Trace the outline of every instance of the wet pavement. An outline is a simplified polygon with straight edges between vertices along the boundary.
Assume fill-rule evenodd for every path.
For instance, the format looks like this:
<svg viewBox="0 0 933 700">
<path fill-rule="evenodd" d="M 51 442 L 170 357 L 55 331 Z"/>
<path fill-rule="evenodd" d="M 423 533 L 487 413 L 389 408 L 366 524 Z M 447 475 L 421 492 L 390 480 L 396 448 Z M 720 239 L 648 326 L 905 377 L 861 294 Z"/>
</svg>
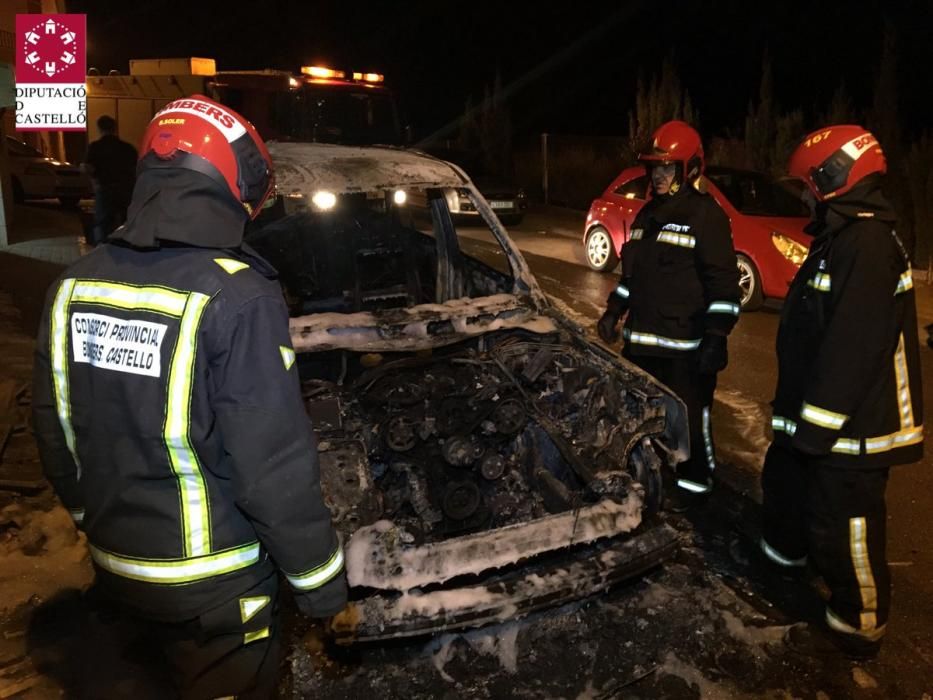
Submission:
<svg viewBox="0 0 933 700">
<path fill-rule="evenodd" d="M 714 414 L 721 485 L 711 500 L 688 519 L 677 515 L 667 519 L 683 535 L 683 548 L 673 560 L 646 576 L 591 599 L 517 621 L 460 634 L 348 650 L 336 649 L 322 640 L 320 627 L 291 615 L 290 644 L 281 691 L 284 697 L 360 698 L 578 698 L 933 698 L 933 561 L 927 539 L 933 478 L 928 463 L 893 470 L 889 494 L 889 555 L 894 583 L 893 613 L 885 646 L 878 660 L 858 664 L 836 657 L 804 657 L 790 650 L 782 641 L 789 624 L 820 615 L 821 605 L 817 582 L 784 580 L 758 560 L 745 532 L 756 517 L 757 476 L 769 434 L 767 405 L 774 382 L 773 346 L 778 314 L 767 311 L 743 315 L 730 340 L 730 366 L 721 376 Z M 150 661 L 127 629 L 74 594 L 58 601 L 37 603 L 40 623 L 28 636 L 29 654 L 44 676 L 19 698 L 70 697 L 118 697 L 159 697 Z M 547 213 L 528 219 L 514 234 L 544 290 L 580 325 L 590 332 L 617 278 L 585 269 L 570 215 L 549 229 Z M 17 313 L 19 330 L 4 325 L 5 345 L 17 356 L 27 351 L 45 288 L 61 267 L 0 252 L 0 306 Z M 933 398 L 933 352 L 923 348 L 924 394 Z M 3 362 L 21 376 L 24 359 Z M 486 244 L 477 243 L 482 255 L 496 256 Z M 917 295 L 933 295 L 929 286 L 920 284 Z"/>
</svg>

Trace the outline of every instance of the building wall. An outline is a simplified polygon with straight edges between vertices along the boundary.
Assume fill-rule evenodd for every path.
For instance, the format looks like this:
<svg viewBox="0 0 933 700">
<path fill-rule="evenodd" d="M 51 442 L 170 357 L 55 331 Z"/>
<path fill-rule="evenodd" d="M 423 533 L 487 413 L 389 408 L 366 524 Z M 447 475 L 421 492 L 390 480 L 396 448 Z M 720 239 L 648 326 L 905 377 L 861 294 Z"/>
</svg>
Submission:
<svg viewBox="0 0 933 700">
<path fill-rule="evenodd" d="M 12 195 L 6 149 L 6 135 L 12 135 L 59 159 L 64 159 L 64 145 L 61 132 L 15 132 L 14 109 L 0 107 L 0 191 L 4 212 L 0 212 L 0 246 L 7 244 L 6 228 L 12 221 Z M 66 11 L 66 0 L 0 0 L 0 63 L 15 66 L 14 44 L 15 38 L 15 18 L 17 14 L 61 13 Z"/>
</svg>

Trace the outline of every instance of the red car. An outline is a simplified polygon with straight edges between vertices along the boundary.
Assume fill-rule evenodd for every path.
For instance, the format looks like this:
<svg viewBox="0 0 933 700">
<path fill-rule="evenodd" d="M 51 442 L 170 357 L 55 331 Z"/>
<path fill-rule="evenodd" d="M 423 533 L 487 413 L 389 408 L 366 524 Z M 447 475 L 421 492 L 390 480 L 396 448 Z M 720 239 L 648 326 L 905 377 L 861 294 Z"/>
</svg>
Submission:
<svg viewBox="0 0 933 700">
<path fill-rule="evenodd" d="M 711 183 L 710 192 L 727 214 L 731 222 L 742 291 L 741 305 L 744 310 L 754 310 L 760 307 L 766 298 L 783 299 L 794 276 L 807 254 L 812 237 L 802 230 L 809 220 L 809 210 L 790 186 L 774 180 L 763 173 L 711 166 L 705 172 Z M 612 271 L 618 263 L 621 247 L 628 239 L 634 218 L 649 196 L 649 181 L 642 166 L 625 169 L 590 206 L 585 225 L 584 246 L 587 263 L 597 271 Z"/>
</svg>

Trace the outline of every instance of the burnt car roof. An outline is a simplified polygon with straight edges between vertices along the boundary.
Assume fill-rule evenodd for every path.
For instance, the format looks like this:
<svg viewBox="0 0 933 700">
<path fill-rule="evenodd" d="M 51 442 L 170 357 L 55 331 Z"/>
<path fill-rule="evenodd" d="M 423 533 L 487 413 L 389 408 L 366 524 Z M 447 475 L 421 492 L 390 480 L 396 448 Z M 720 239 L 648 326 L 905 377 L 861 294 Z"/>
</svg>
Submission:
<svg viewBox="0 0 933 700">
<path fill-rule="evenodd" d="M 398 189 L 467 188 L 477 192 L 474 182 L 456 165 L 422 152 L 392 147 L 358 147 L 317 143 L 269 142 L 269 148 L 276 170 L 276 189 L 279 195 L 300 195 L 309 200 L 315 192 L 325 190 L 337 195 L 350 195 Z M 324 314 L 310 313 L 293 316 L 290 323 L 295 350 L 303 351 L 312 347 L 380 350 L 436 347 L 440 335 L 422 332 L 427 325 L 436 325 L 439 316 L 483 320 L 481 324 L 467 323 L 453 328 L 446 336 L 446 343 L 492 330 L 490 323 L 499 327 L 515 327 L 530 324 L 542 333 L 553 329 L 552 321 L 537 316 L 520 318 L 515 309 L 500 309 L 502 316 L 489 320 L 485 302 L 479 297 L 466 302 L 453 299 L 440 304 L 420 305 L 387 313 Z M 521 253 L 498 222 L 490 223 L 492 233 L 508 258 L 514 280 L 513 288 L 502 292 L 523 297 L 524 304 L 536 312 L 543 312 L 551 306 L 537 283 Z M 479 202 L 478 209 L 494 221 L 495 217 L 487 202 Z M 400 325 L 396 332 L 386 334 L 385 329 L 373 331 L 387 324 Z M 276 230 L 274 224 L 266 230 Z"/>
<path fill-rule="evenodd" d="M 326 190 L 339 194 L 364 192 L 409 187 L 460 187 L 469 183 L 469 179 L 458 167 L 434 157 L 406 149 L 385 147 L 355 147 L 313 143 L 269 142 L 268 147 L 276 169 L 276 187 L 281 194 L 304 193 Z"/>
</svg>

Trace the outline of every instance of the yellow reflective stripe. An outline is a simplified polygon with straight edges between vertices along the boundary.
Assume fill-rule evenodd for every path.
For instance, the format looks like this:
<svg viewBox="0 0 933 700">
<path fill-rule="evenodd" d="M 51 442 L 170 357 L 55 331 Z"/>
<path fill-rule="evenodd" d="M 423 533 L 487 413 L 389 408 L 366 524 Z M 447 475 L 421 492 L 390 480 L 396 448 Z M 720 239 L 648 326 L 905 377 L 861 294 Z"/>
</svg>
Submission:
<svg viewBox="0 0 933 700">
<path fill-rule="evenodd" d="M 804 402 L 801 409 L 801 418 L 813 424 L 830 429 L 840 429 L 849 418 L 849 416 L 824 409 L 805 402 Z"/>
<path fill-rule="evenodd" d="M 923 430 L 922 426 L 896 432 L 885 436 L 865 439 L 865 449 L 868 454 L 874 454 L 891 450 L 897 448 L 919 443 L 923 441 Z"/>
<path fill-rule="evenodd" d="M 262 639 L 270 637 L 270 627 L 266 627 L 262 629 L 254 632 L 249 632 L 244 634 L 244 645 Z"/>
<path fill-rule="evenodd" d="M 241 622 L 245 624 L 272 601 L 269 596 L 254 596 L 250 597 L 239 598 L 239 602 L 241 618 Z"/>
<path fill-rule="evenodd" d="M 676 481 L 677 487 L 695 493 L 706 493 L 710 491 L 712 487 L 707 484 L 702 484 L 694 481 L 681 478 Z"/>
<path fill-rule="evenodd" d="M 867 523 L 865 517 L 858 517 L 849 519 L 850 531 L 850 555 L 858 582 L 862 604 L 862 611 L 860 615 L 860 629 L 874 629 L 877 624 L 876 612 L 877 608 L 877 592 L 871 566 L 867 542 Z"/>
<path fill-rule="evenodd" d="M 787 567 L 802 567 L 806 565 L 807 561 L 807 556 L 797 559 L 792 559 L 785 557 L 768 543 L 762 536 L 759 540 L 759 545 L 762 552 L 771 560 L 775 563 Z"/>
<path fill-rule="evenodd" d="M 83 523 L 85 513 L 85 509 L 70 509 L 69 512 L 75 523 L 79 524 Z"/>
<path fill-rule="evenodd" d="M 632 229 L 630 237 L 633 240 L 638 240 L 642 238 L 643 232 L 643 228 L 638 228 L 636 229 Z"/>
<path fill-rule="evenodd" d="M 701 339 L 691 340 L 682 340 L 669 338 L 653 334 L 634 332 L 626 328 L 622 330 L 624 339 L 633 343 L 638 344 L 663 347 L 678 350 L 692 350 L 698 348 L 701 342 Z"/>
<path fill-rule="evenodd" d="M 902 430 L 914 427 L 914 421 L 909 383 L 904 336 L 900 333 L 898 345 L 894 357 L 894 366 L 897 383 L 896 389 L 898 400 L 900 424 Z"/>
<path fill-rule="evenodd" d="M 895 291 L 895 295 L 903 293 L 913 288 L 912 271 L 908 270 L 900 276 L 898 284 Z"/>
<path fill-rule="evenodd" d="M 923 440 L 923 426 L 903 430 L 884 436 L 864 439 L 866 453 L 874 454 L 918 443 Z M 844 454 L 860 455 L 863 440 L 859 438 L 838 438 L 832 448 L 832 452 Z M 776 432 L 783 432 L 791 436 L 795 435 L 796 427 L 795 421 L 775 415 L 772 419 L 772 429 Z"/>
<path fill-rule="evenodd" d="M 101 549 L 93 545 L 88 545 L 94 562 L 108 572 L 127 578 L 150 583 L 171 584 L 190 583 L 232 572 L 252 565 L 258 562 L 260 557 L 260 546 L 257 541 L 243 546 L 199 557 L 170 560 L 151 560 L 119 555 Z"/>
<path fill-rule="evenodd" d="M 619 284 L 615 290 L 615 293 L 619 296 L 625 299 L 629 298 L 630 294 L 629 290 L 626 286 Z"/>
<path fill-rule="evenodd" d="M 814 277 L 814 278 L 808 281 L 807 285 L 821 291 L 827 292 L 831 290 L 831 278 L 829 274 L 818 272 Z"/>
<path fill-rule="evenodd" d="M 857 439 L 841 438 L 836 440 L 831 451 L 838 453 L 859 455 L 861 451 L 861 441 Z M 797 427 L 796 423 L 792 420 L 779 416 L 772 416 L 772 430 L 776 432 L 783 432 L 790 436 L 795 434 Z"/>
<path fill-rule="evenodd" d="M 216 258 L 212 260 L 228 273 L 232 275 L 243 269 L 249 268 L 249 265 L 243 262 L 229 258 Z"/>
<path fill-rule="evenodd" d="M 702 412 L 702 428 L 704 443 L 708 465 L 711 471 L 714 471 L 716 467 L 715 457 L 711 433 L 710 407 L 703 407 Z"/>
<path fill-rule="evenodd" d="M 826 622 L 831 628 L 843 633 L 860 636 L 870 641 L 876 641 L 882 638 L 886 631 L 886 624 L 872 629 L 864 629 L 860 630 L 853 627 L 840 618 L 827 607 L 825 614 Z"/>
<path fill-rule="evenodd" d="M 280 353 L 286 370 L 290 370 L 294 364 L 296 359 L 295 351 L 291 348 L 284 346 L 279 346 Z"/>
<path fill-rule="evenodd" d="M 717 301 L 711 303 L 707 309 L 707 313 L 724 313 L 732 315 L 739 316 L 740 312 L 740 307 L 738 304 L 730 302 Z"/>
<path fill-rule="evenodd" d="M 859 455 L 861 451 L 861 440 L 856 439 L 839 438 L 834 444 L 832 448 L 833 452 L 846 454 Z"/>
<path fill-rule="evenodd" d="M 305 572 L 297 574 L 285 574 L 287 579 L 293 587 L 303 590 L 308 590 L 320 587 L 332 579 L 339 574 L 343 567 L 344 561 L 344 556 L 341 548 L 339 546 L 325 563 L 315 568 Z"/>
<path fill-rule="evenodd" d="M 188 294 L 156 286 L 143 286 L 97 281 L 78 281 L 75 287 L 73 302 L 96 304 L 125 309 L 153 311 L 175 317 L 181 316 L 184 310 Z"/>
<path fill-rule="evenodd" d="M 204 310 L 210 298 L 205 294 L 191 293 L 180 323 L 179 336 L 174 349 L 168 381 L 167 409 L 164 430 L 164 439 L 172 468 L 179 482 L 182 509 L 181 513 L 185 556 L 189 557 L 202 555 L 211 551 L 208 496 L 198 459 L 190 441 L 190 408 L 198 328 Z"/>
<path fill-rule="evenodd" d="M 694 248 L 696 243 L 695 237 L 691 235 L 663 231 L 658 234 L 657 241 L 688 248 Z"/>
<path fill-rule="evenodd" d="M 69 310 L 77 280 L 71 278 L 63 280 L 55 296 L 50 314 L 50 360 L 56 408 L 66 445 L 75 463 L 77 480 L 81 480 L 81 466 L 76 450 L 75 436 L 72 422 L 69 377 Z"/>
</svg>

